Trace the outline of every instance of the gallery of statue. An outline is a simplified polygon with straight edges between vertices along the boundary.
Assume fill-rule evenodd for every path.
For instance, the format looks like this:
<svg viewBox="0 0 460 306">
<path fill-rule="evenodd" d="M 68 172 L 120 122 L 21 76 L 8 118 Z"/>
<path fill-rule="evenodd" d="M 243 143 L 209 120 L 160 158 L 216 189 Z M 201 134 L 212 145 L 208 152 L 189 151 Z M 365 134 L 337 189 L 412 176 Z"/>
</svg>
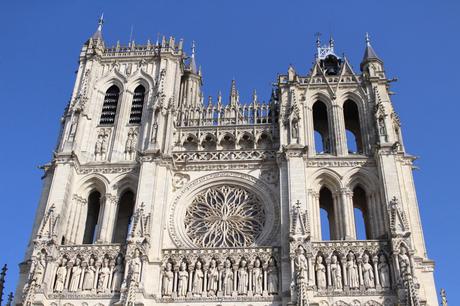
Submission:
<svg viewBox="0 0 460 306">
<path fill-rule="evenodd" d="M 182 42 L 171 38 L 139 45 L 132 41 L 126 46 L 107 47 L 102 38 L 102 19 L 97 30 L 82 47 L 72 96 L 63 116 L 59 142 L 51 162 L 44 166 L 44 185 L 31 237 L 21 269 L 15 303 L 21 305 L 67 306 L 120 305 L 243 305 L 400 306 L 438 305 L 433 275 L 434 263 L 427 256 L 412 175 L 414 157 L 406 153 L 402 137 L 400 121 L 393 107 L 383 62 L 376 54 L 367 35 L 360 71 L 354 71 L 347 58 L 336 55 L 332 38 L 325 46 L 318 39 L 315 60 L 307 75 L 297 74 L 293 67 L 276 79 L 269 102 L 260 101 L 255 91 L 251 102 L 240 102 L 236 82 L 232 81 L 228 101 L 219 92 L 216 98 L 203 99 L 201 69 L 197 68 L 195 46 L 186 55 Z"/>
</svg>

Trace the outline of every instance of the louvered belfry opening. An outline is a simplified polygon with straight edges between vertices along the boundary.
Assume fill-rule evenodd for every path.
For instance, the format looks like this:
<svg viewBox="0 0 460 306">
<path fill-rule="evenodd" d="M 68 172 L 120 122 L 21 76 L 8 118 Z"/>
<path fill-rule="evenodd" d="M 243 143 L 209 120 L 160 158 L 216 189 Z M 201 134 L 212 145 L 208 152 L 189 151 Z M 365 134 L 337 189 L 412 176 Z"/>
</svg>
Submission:
<svg viewBox="0 0 460 306">
<path fill-rule="evenodd" d="M 114 124 L 117 108 L 119 96 L 120 91 L 118 87 L 114 85 L 112 85 L 106 92 L 103 104 L 100 120 L 100 124 L 103 125 L 112 125 Z"/>
<path fill-rule="evenodd" d="M 144 86 L 140 85 L 135 89 L 131 108 L 129 123 L 132 124 L 141 124 L 143 106 L 145 94 L 145 90 Z"/>
</svg>

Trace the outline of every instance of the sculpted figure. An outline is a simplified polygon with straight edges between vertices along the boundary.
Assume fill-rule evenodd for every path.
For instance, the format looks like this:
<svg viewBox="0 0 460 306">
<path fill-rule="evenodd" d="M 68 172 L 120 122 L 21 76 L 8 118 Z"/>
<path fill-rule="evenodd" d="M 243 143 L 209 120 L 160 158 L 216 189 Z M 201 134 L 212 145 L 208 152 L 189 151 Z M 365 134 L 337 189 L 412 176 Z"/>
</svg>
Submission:
<svg viewBox="0 0 460 306">
<path fill-rule="evenodd" d="M 123 283 L 124 273 L 124 267 L 123 258 L 121 254 L 117 256 L 114 268 L 113 269 L 112 287 L 112 291 L 119 291 L 121 287 L 122 281 Z"/>
<path fill-rule="evenodd" d="M 323 257 L 320 255 L 318 255 L 315 267 L 317 283 L 317 286 L 319 290 L 323 290 L 326 289 L 327 285 L 326 278 L 326 268 L 324 264 L 323 263 Z"/>
<path fill-rule="evenodd" d="M 247 266 L 246 265 L 247 263 L 245 259 L 241 259 L 240 266 L 238 270 L 238 294 L 241 295 L 246 295 L 248 290 L 249 281 L 248 276 Z"/>
<path fill-rule="evenodd" d="M 215 259 L 212 259 L 210 265 L 208 272 L 208 289 L 210 296 L 214 296 L 216 293 L 218 289 L 218 281 L 219 273 L 217 268 L 217 264 Z"/>
<path fill-rule="evenodd" d="M 137 132 L 132 129 L 130 129 L 128 133 L 128 135 L 125 147 L 125 153 L 126 159 L 130 159 L 129 160 L 133 159 L 134 155 L 135 155 L 137 140 Z"/>
<path fill-rule="evenodd" d="M 381 253 L 379 260 L 378 268 L 380 280 L 380 283 L 383 289 L 384 287 L 385 289 L 390 288 L 391 284 L 390 275 L 390 269 L 385 256 Z"/>
<path fill-rule="evenodd" d="M 269 294 L 278 294 L 278 285 L 279 287 L 278 280 L 278 269 L 275 262 L 274 258 L 270 258 L 267 271 L 267 284 L 268 288 L 267 289 Z"/>
<path fill-rule="evenodd" d="M 187 270 L 187 266 L 186 262 L 181 262 L 178 275 L 178 296 L 181 297 L 185 297 L 187 293 L 187 289 L 189 276 Z"/>
<path fill-rule="evenodd" d="M 354 255 L 350 252 L 347 256 L 347 261 L 346 266 L 347 272 L 348 284 L 350 289 L 358 289 L 359 287 L 359 280 L 358 271 Z"/>
<path fill-rule="evenodd" d="M 79 286 L 81 275 L 82 273 L 81 262 L 80 258 L 77 257 L 74 265 L 71 270 L 71 275 L 69 287 L 69 291 L 71 292 L 75 292 L 79 290 L 80 289 Z"/>
<path fill-rule="evenodd" d="M 375 282 L 373 268 L 371 264 L 369 262 L 369 256 L 366 254 L 364 254 L 363 257 L 362 271 L 363 275 L 363 282 L 366 289 L 374 288 L 375 286 Z"/>
<path fill-rule="evenodd" d="M 337 255 L 333 255 L 331 258 L 331 266 L 330 264 L 331 272 L 331 279 L 332 285 L 334 289 L 341 290 L 343 286 L 342 279 L 342 273 L 340 264 L 337 259 Z"/>
<path fill-rule="evenodd" d="M 229 296 L 232 294 L 233 290 L 233 274 L 231 261 L 227 258 L 224 264 L 224 268 L 222 272 L 222 276 L 223 292 L 224 296 Z"/>
<path fill-rule="evenodd" d="M 296 256 L 294 262 L 296 273 L 296 279 L 298 282 L 299 278 L 303 278 L 306 279 L 308 275 L 308 264 L 307 259 L 304 254 L 305 252 L 304 248 L 301 246 L 299 246 L 296 251 Z"/>
<path fill-rule="evenodd" d="M 131 276 L 131 280 L 136 282 L 140 282 L 140 276 L 142 267 L 142 263 L 140 257 L 140 251 L 137 249 L 135 249 L 133 257 L 130 264 Z"/>
<path fill-rule="evenodd" d="M 67 265 L 67 260 L 66 258 L 62 258 L 61 263 L 57 270 L 56 274 L 56 278 L 54 290 L 56 292 L 62 292 L 65 286 L 65 283 L 67 274 L 67 270 L 66 263 Z"/>
<path fill-rule="evenodd" d="M 92 290 L 94 285 L 94 281 L 96 269 L 95 266 L 95 262 L 93 257 L 92 256 L 89 260 L 89 263 L 85 270 L 84 275 L 84 279 L 82 287 L 83 290 Z"/>
<path fill-rule="evenodd" d="M 174 273 L 172 270 L 172 265 L 169 261 L 166 265 L 165 270 L 163 274 L 163 296 L 171 296 L 173 291 L 173 285 Z"/>
<path fill-rule="evenodd" d="M 257 258 L 254 262 L 254 267 L 252 272 L 253 274 L 252 278 L 254 295 L 262 295 L 263 287 L 263 273 L 260 260 Z"/>
<path fill-rule="evenodd" d="M 398 255 L 399 262 L 400 272 L 401 277 L 404 277 L 405 273 L 411 273 L 410 268 L 410 259 L 407 253 L 407 249 L 403 246 L 402 246 Z"/>
<path fill-rule="evenodd" d="M 33 273 L 32 276 L 32 280 L 35 284 L 35 285 L 39 286 L 42 284 L 44 276 L 46 266 L 46 262 L 44 257 L 45 255 L 41 252 L 39 253 L 38 253 L 36 261 L 34 263 Z"/>
<path fill-rule="evenodd" d="M 195 267 L 195 271 L 194 275 L 192 291 L 194 295 L 199 296 L 201 296 L 203 289 L 204 271 L 203 273 L 202 267 L 202 263 L 199 261 L 197 261 Z"/>
<path fill-rule="evenodd" d="M 103 139 L 103 135 L 99 134 L 98 137 L 96 141 L 95 148 L 95 154 L 96 160 L 100 160 L 102 155 L 103 145 L 104 140 Z"/>
<path fill-rule="evenodd" d="M 110 278 L 110 273 L 109 262 L 107 258 L 104 258 L 103 260 L 103 264 L 99 272 L 98 284 L 97 286 L 98 292 L 103 292 L 107 291 Z"/>
</svg>

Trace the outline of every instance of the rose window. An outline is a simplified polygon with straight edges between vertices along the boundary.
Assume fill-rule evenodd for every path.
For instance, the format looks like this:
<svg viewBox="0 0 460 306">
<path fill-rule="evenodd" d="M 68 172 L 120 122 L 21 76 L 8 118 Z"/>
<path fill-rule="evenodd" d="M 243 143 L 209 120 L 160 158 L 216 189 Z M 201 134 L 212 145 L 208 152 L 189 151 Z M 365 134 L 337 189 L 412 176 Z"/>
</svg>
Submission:
<svg viewBox="0 0 460 306">
<path fill-rule="evenodd" d="M 223 185 L 206 189 L 197 195 L 186 210 L 185 217 L 185 230 L 187 235 L 195 245 L 203 247 L 246 247 L 251 245 L 255 242 L 262 232 L 265 222 L 265 211 L 262 203 L 257 196 L 243 188 L 238 186 Z"/>
</svg>

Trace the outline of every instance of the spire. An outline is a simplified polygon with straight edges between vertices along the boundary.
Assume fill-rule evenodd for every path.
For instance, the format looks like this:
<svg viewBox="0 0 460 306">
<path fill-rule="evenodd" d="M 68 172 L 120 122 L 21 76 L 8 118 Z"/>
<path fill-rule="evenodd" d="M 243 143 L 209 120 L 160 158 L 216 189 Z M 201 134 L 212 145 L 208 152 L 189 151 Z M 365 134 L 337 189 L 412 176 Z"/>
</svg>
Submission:
<svg viewBox="0 0 460 306">
<path fill-rule="evenodd" d="M 191 57 L 189 67 L 192 72 L 196 74 L 198 72 L 195 57 L 195 41 L 192 41 Z"/>
<path fill-rule="evenodd" d="M 93 34 L 91 38 L 94 40 L 103 40 L 102 34 L 102 30 L 104 22 L 104 14 L 102 13 L 100 17 L 98 22 L 98 26 L 96 32 Z"/>
<path fill-rule="evenodd" d="M 236 83 L 234 79 L 233 79 L 231 83 L 230 100 L 230 105 L 236 105 L 238 101 L 238 92 L 236 88 Z"/>
<path fill-rule="evenodd" d="M 368 61 L 373 59 L 376 60 L 381 61 L 380 59 L 375 52 L 372 46 L 371 46 L 369 34 L 367 32 L 365 38 L 366 46 L 365 51 L 362 62 Z"/>
<path fill-rule="evenodd" d="M 6 273 L 8 269 L 6 263 L 1 270 L 0 275 L 0 305 L 2 304 L 3 298 L 3 294 L 5 279 Z"/>
</svg>

